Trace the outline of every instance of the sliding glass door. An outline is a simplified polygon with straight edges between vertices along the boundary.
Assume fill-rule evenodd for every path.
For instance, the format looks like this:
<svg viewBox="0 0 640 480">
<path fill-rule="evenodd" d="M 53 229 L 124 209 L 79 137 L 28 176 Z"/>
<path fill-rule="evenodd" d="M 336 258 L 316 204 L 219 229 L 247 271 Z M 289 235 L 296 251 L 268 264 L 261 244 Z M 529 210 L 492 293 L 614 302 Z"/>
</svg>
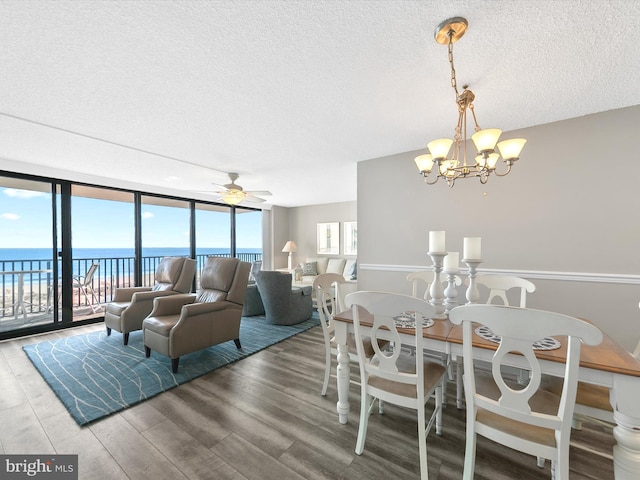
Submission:
<svg viewBox="0 0 640 480">
<path fill-rule="evenodd" d="M 73 321 L 104 316 L 104 304 L 111 300 L 115 288 L 134 286 L 135 244 L 135 221 L 134 194 L 130 192 L 79 185 L 71 185 L 71 222 L 72 252 L 72 311 Z"/>
<path fill-rule="evenodd" d="M 21 329 L 41 324 L 52 323 L 56 318 L 55 312 L 57 285 L 56 278 L 57 270 L 53 230 L 52 212 L 54 208 L 51 183 L 0 176 L 0 332 Z"/>
<path fill-rule="evenodd" d="M 147 195 L 143 195 L 141 202 L 141 219 L 142 273 L 141 286 L 153 286 L 156 268 L 163 256 L 190 256 L 191 235 L 190 230 L 191 218 L 189 201 Z"/>
</svg>

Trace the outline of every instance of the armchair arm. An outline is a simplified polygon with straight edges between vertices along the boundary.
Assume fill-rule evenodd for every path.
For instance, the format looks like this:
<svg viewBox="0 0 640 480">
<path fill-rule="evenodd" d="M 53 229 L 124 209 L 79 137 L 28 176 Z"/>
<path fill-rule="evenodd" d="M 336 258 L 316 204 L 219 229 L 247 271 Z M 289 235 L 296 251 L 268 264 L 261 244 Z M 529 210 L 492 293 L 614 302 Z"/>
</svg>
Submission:
<svg viewBox="0 0 640 480">
<path fill-rule="evenodd" d="M 305 296 L 306 295 L 312 295 L 313 286 L 304 286 L 302 287 L 293 287 L 292 290 L 292 294 L 296 294 Z"/>
<path fill-rule="evenodd" d="M 151 287 L 125 287 L 121 288 L 116 288 L 114 295 L 112 299 L 113 302 L 124 302 L 131 301 L 134 294 L 138 292 L 144 292 L 151 291 Z"/>
<path fill-rule="evenodd" d="M 175 291 L 171 290 L 163 290 L 165 291 L 159 290 L 161 291 L 141 291 L 135 292 L 132 298 L 132 302 L 136 302 L 153 301 L 155 298 L 178 295 Z"/>
<path fill-rule="evenodd" d="M 156 297 L 153 301 L 153 309 L 149 315 L 154 317 L 158 316 L 175 315 L 180 313 L 183 306 L 194 303 L 196 297 L 195 294 L 174 294 L 172 295 Z"/>
<path fill-rule="evenodd" d="M 183 307 L 181 314 L 182 317 L 188 316 L 192 317 L 193 316 L 220 311 L 229 308 L 229 302 L 225 301 L 219 301 L 215 302 L 192 303 Z"/>
</svg>

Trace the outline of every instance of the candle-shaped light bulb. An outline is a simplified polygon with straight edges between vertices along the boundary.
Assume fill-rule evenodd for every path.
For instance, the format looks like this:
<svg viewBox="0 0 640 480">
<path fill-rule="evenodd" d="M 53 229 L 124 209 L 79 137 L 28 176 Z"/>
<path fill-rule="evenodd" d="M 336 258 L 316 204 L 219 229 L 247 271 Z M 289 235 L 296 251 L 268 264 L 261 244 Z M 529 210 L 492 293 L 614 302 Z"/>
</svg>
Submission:
<svg viewBox="0 0 640 480">
<path fill-rule="evenodd" d="M 429 252 L 446 252 L 445 243 L 445 231 L 429 231 Z"/>
<path fill-rule="evenodd" d="M 481 259 L 481 237 L 465 237 L 463 245 L 463 259 Z"/>
</svg>

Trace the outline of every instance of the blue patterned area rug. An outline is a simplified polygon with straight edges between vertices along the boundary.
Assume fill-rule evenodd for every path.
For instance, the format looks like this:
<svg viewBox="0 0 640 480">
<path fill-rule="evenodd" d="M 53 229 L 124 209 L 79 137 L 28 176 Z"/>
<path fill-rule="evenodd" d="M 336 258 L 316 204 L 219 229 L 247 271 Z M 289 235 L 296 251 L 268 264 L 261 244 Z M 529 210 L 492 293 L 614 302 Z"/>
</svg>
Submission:
<svg viewBox="0 0 640 480">
<path fill-rule="evenodd" d="M 120 411 L 223 366 L 246 357 L 297 334 L 320 324 L 315 310 L 312 318 L 297 325 L 287 326 L 267 324 L 263 316 L 242 317 L 240 337 L 242 348 L 237 350 L 233 340 L 181 357 L 178 373 L 173 375 L 169 358 L 153 351 L 150 358 L 145 358 L 141 331 L 131 332 L 128 346 L 123 345 L 122 336 L 116 332 L 108 337 L 105 330 L 26 345 L 23 349 L 36 368 L 56 394 L 79 425 L 84 425 L 108 415 Z"/>
</svg>

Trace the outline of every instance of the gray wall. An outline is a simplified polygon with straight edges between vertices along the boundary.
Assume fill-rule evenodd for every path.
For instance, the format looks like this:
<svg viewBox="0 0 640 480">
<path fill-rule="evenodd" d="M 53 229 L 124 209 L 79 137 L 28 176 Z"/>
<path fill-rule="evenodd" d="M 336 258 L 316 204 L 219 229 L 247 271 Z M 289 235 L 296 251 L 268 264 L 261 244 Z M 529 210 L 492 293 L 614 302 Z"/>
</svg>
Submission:
<svg viewBox="0 0 640 480">
<path fill-rule="evenodd" d="M 632 350 L 640 337 L 640 254 L 640 228 L 638 224 L 640 165 L 637 134 L 640 123 L 640 106 L 636 106 L 505 133 L 504 138 L 523 137 L 528 140 L 521 157 L 507 177 L 493 177 L 484 186 L 476 179 L 459 180 L 451 190 L 441 181 L 431 186 L 425 185 L 412 159 L 423 151 L 408 152 L 358 163 L 358 191 L 357 212 L 359 244 L 359 288 L 410 293 L 410 284 L 406 280 L 407 273 L 432 265 L 428 254 L 428 231 L 445 229 L 447 251 L 462 251 L 463 237 L 482 236 L 482 270 L 515 274 L 531 279 L 538 290 L 529 296 L 528 306 L 556 311 L 589 319 L 627 348 Z M 302 221 L 297 214 L 289 218 L 295 226 Z"/>
<path fill-rule="evenodd" d="M 355 256 L 343 256 L 344 222 L 357 221 L 357 202 L 353 201 L 291 208 L 288 209 L 288 225 L 283 228 L 283 223 L 278 223 L 276 229 L 286 229 L 288 238 L 280 238 L 280 242 L 274 244 L 274 255 L 278 258 L 276 268 L 287 268 L 287 254 L 279 252 L 284 246 L 287 240 L 293 240 L 298 246 L 293 258 L 294 265 L 302 262 L 308 257 L 326 256 L 317 254 L 317 246 L 316 229 L 317 223 L 340 222 L 340 255 L 326 255 L 331 257 L 354 258 Z"/>
</svg>

